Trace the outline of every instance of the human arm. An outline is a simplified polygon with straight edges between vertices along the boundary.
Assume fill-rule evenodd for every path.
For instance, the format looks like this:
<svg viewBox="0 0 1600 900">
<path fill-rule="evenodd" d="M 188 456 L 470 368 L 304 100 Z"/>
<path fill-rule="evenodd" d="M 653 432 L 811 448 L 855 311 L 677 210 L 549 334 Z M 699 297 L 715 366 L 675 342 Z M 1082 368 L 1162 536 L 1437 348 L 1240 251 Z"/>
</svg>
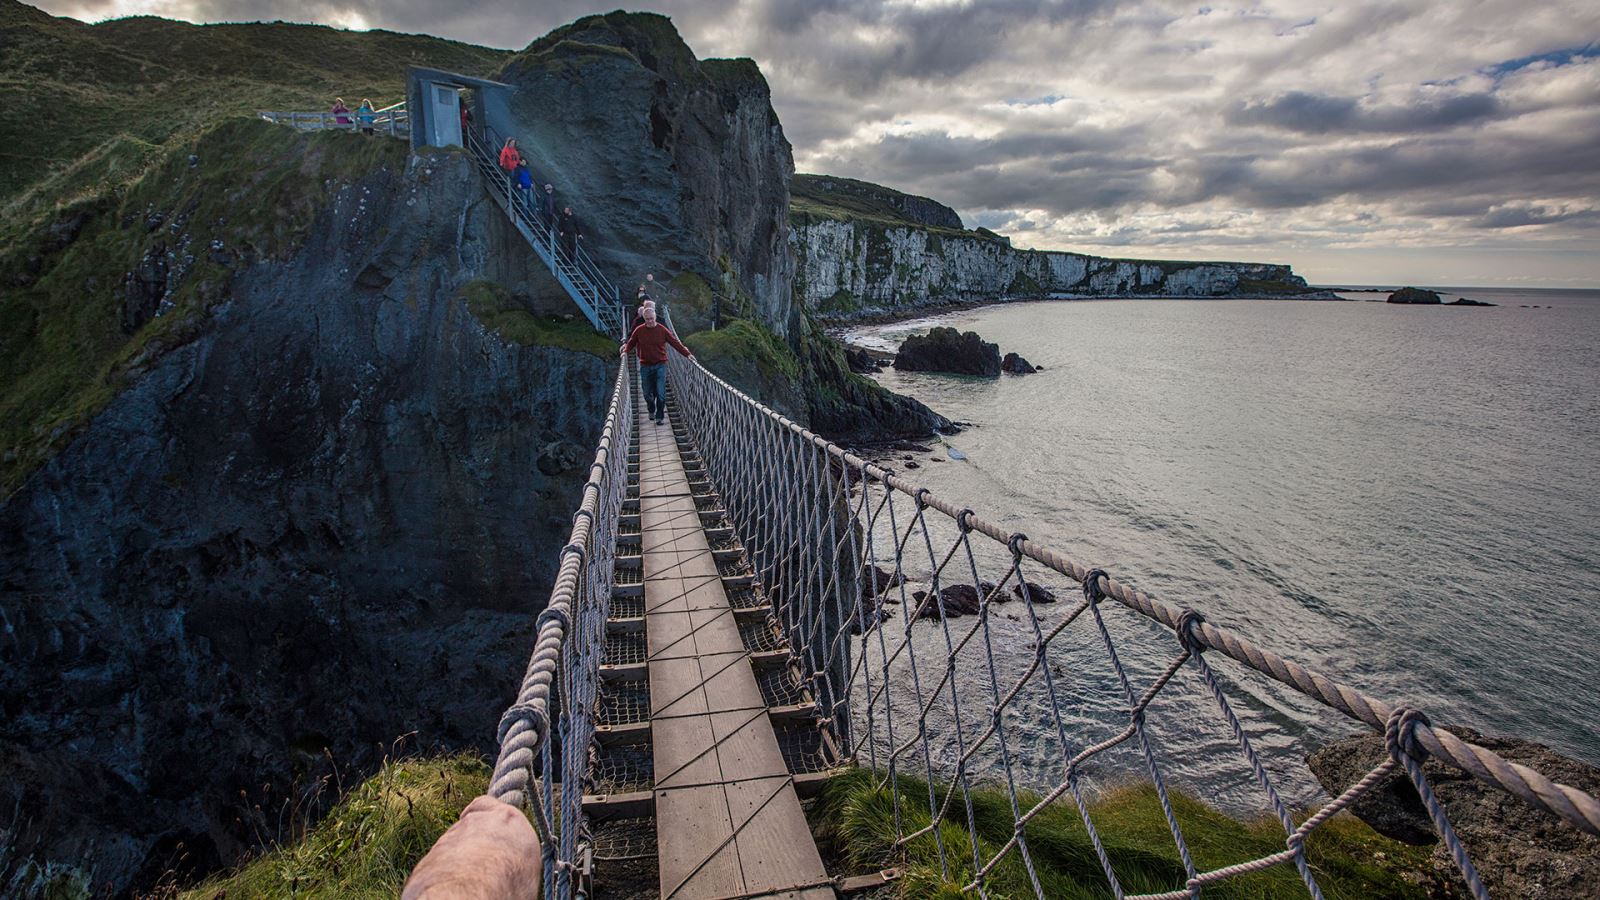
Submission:
<svg viewBox="0 0 1600 900">
<path fill-rule="evenodd" d="M 537 900 L 540 889 L 542 856 L 538 838 L 525 815 L 513 806 L 483 795 L 469 803 L 459 820 L 444 833 L 413 870 L 404 887 L 401 900 Z"/>
<path fill-rule="evenodd" d="M 639 326 L 636 326 L 630 333 L 628 337 L 621 347 L 618 355 L 625 356 L 634 349 L 639 331 L 638 330 Z"/>
<path fill-rule="evenodd" d="M 687 358 L 693 359 L 694 355 L 693 351 L 686 347 L 676 336 L 671 329 L 667 329 L 667 340 L 670 345 L 676 349 Z"/>
</svg>

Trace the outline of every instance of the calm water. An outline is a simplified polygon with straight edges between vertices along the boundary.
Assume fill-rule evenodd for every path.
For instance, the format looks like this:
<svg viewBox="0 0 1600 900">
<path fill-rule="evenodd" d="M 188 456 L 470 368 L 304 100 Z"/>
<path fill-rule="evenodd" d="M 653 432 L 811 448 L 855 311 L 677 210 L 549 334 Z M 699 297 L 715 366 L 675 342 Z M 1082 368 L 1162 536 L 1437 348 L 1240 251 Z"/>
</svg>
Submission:
<svg viewBox="0 0 1600 900">
<path fill-rule="evenodd" d="M 929 320 L 855 329 L 849 340 L 886 347 L 935 323 L 968 329 L 1047 368 L 1038 375 L 985 380 L 886 371 L 880 381 L 974 427 L 949 440 L 967 459 L 935 463 L 924 454 L 912 478 L 1088 565 L 1099 565 L 1172 605 L 1196 607 L 1214 621 L 1380 698 L 1410 701 L 1441 722 L 1524 736 L 1600 764 L 1600 497 L 1600 294 L 1592 292 L 1470 290 L 1500 308 L 1411 308 L 1368 302 L 1172 301 L 1063 301 L 1000 306 Z M 1150 711 L 1173 779 L 1231 805 L 1255 805 L 1253 787 L 1202 685 L 1182 684 Z M 1297 763 L 1310 749 L 1355 727 L 1295 694 L 1224 663 L 1232 699 L 1258 745 L 1272 753 L 1291 800 L 1314 800 L 1318 789 Z M 1161 631 L 1122 624 L 1129 665 L 1151 678 L 1172 655 Z M 1086 725 L 1114 720 L 1115 697 L 1103 677 L 1083 676 L 1078 717 Z M 1060 768 L 1039 720 L 1030 729 L 1029 782 L 1050 784 Z M 1100 650 L 1085 636 L 1084 670 Z M 1012 619 L 1017 644 L 1028 641 L 1027 629 Z"/>
</svg>

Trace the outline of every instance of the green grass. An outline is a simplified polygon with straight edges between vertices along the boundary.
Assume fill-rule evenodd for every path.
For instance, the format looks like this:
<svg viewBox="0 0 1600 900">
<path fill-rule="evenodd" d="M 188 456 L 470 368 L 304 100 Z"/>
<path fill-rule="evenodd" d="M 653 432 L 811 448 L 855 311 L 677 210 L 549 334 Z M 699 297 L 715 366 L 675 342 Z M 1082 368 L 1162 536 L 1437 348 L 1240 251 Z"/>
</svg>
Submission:
<svg viewBox="0 0 1600 900">
<path fill-rule="evenodd" d="M 234 118 L 162 153 L 161 160 L 132 183 L 78 200 L 41 225 L 0 231 L 0 270 L 11 274 L 0 298 L 0 480 L 0 496 L 9 495 L 27 474 L 161 354 L 194 338 L 215 306 L 229 296 L 233 272 L 256 261 L 288 259 L 303 243 L 314 220 L 338 190 L 379 168 L 401 169 L 406 156 L 403 142 L 345 133 L 302 133 L 256 120 Z M 174 285 L 170 309 L 128 333 L 123 326 L 124 279 L 147 254 L 175 254 L 167 283 Z M 51 230 L 51 224 L 75 220 L 81 225 L 75 237 Z"/>
<path fill-rule="evenodd" d="M 790 182 L 791 211 L 798 210 L 827 218 L 869 220 L 881 223 L 959 234 L 961 230 L 929 225 L 908 218 L 891 200 L 895 198 L 907 198 L 936 203 L 928 198 L 908 194 L 868 182 L 835 176 L 795 173 Z"/>
<path fill-rule="evenodd" d="M 846 861 L 851 871 L 871 871 L 901 865 L 900 894 L 909 898 L 955 898 L 971 879 L 973 840 L 986 863 L 1012 836 L 1014 819 L 1005 791 L 979 788 L 972 793 L 977 835 L 968 829 L 965 805 L 959 792 L 939 830 L 949 871 L 942 870 L 932 832 L 910 842 L 903 850 L 895 846 L 895 797 L 890 787 L 878 788 L 879 775 L 859 768 L 829 781 L 811 818 L 824 849 Z M 1429 851 L 1389 841 L 1346 813 L 1319 827 L 1306 842 L 1308 859 L 1325 896 L 1332 898 L 1423 898 Z M 1090 813 L 1121 883 L 1127 892 L 1156 892 L 1182 888 L 1186 877 L 1154 790 L 1148 784 L 1114 789 L 1092 803 Z M 1067 801 L 1049 806 L 1027 825 L 1024 836 L 1046 896 L 1065 899 L 1110 897 L 1107 882 L 1076 807 Z M 1172 794 L 1174 809 L 1197 866 L 1204 872 L 1283 850 L 1283 830 L 1274 820 L 1238 821 L 1182 794 Z M 1284 865 L 1205 888 L 1205 897 L 1247 900 L 1304 895 L 1304 889 L 1293 866 Z M 1035 896 L 1019 853 L 1014 848 L 986 878 L 988 897 L 999 898 Z M 902 833 L 913 833 L 929 825 L 926 783 L 904 776 L 898 780 Z M 1039 798 L 1027 796 L 1024 810 Z"/>
<path fill-rule="evenodd" d="M 232 900 L 236 898 L 396 898 L 411 870 L 437 839 L 456 820 L 467 803 L 486 790 L 491 767 L 473 755 L 388 761 L 379 772 L 341 800 L 313 827 L 293 842 L 272 850 L 234 870 L 176 894 L 183 900 Z"/>
<path fill-rule="evenodd" d="M 550 316 L 537 317 L 519 306 L 502 286 L 489 281 L 474 281 L 463 286 L 460 295 L 474 316 L 503 339 L 521 346 L 550 346 L 594 355 L 608 361 L 618 357 L 618 343 L 596 332 L 585 319 Z"/>
<path fill-rule="evenodd" d="M 278 23 L 194 25 L 151 17 L 118 19 L 92 25 L 54 17 L 14 0 L 0 2 L 0 142 L 0 211 L 9 222 L 46 215 L 59 204 L 132 180 L 156 155 L 153 150 L 184 142 L 222 119 L 268 109 L 326 110 L 339 95 L 353 108 L 366 96 L 380 107 L 404 99 L 405 66 L 413 64 L 488 76 L 512 54 L 432 37 L 383 31 L 351 32 L 321 26 Z"/>
<path fill-rule="evenodd" d="M 338 802 L 321 821 L 294 839 L 230 871 L 175 894 L 183 900 L 272 897 L 353 898 L 396 897 L 410 871 L 470 800 L 486 788 L 490 767 L 472 755 L 394 761 Z M 910 898 L 956 898 L 972 875 L 972 835 L 959 793 L 940 831 L 949 873 L 942 872 L 933 835 L 923 835 L 902 849 L 895 846 L 894 796 L 871 771 L 855 768 L 831 779 L 810 816 L 821 849 L 842 871 L 863 872 L 900 866 L 899 895 Z M 1306 844 L 1309 861 L 1327 898 L 1427 898 L 1429 850 L 1389 842 L 1349 815 L 1339 815 L 1318 829 Z M 1140 785 L 1114 789 L 1091 803 L 1090 812 L 1123 887 L 1130 892 L 1153 892 L 1181 888 L 1185 875 L 1152 787 Z M 1045 895 L 1062 900 L 1109 897 L 1106 881 L 1075 806 L 1060 802 L 1031 820 L 1024 834 Z M 1203 872 L 1282 850 L 1282 830 L 1273 820 L 1235 820 L 1188 796 L 1172 794 L 1174 806 L 1197 865 Z M 972 794 L 979 852 L 986 861 L 1011 838 L 1013 817 L 1008 799 L 1000 789 L 980 788 Z M 1250 900 L 1304 895 L 1294 868 L 1284 865 L 1206 888 L 1205 897 Z M 1035 894 L 1019 855 L 1014 848 L 985 880 L 989 898 L 1033 898 Z M 898 782 L 903 833 L 917 831 L 929 823 L 926 783 L 903 776 Z"/>
<path fill-rule="evenodd" d="M 800 362 L 786 345 L 769 330 L 750 319 L 732 319 L 717 331 L 700 331 L 683 339 L 709 369 L 726 378 L 723 369 L 747 368 L 765 378 L 797 379 L 803 374 Z"/>
</svg>

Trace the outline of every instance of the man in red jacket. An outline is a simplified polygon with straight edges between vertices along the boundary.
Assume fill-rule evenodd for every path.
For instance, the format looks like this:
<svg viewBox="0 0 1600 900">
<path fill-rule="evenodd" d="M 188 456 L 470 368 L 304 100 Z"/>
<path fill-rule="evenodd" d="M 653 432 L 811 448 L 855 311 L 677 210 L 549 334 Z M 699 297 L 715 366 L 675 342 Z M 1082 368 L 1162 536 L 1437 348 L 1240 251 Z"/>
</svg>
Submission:
<svg viewBox="0 0 1600 900">
<path fill-rule="evenodd" d="M 665 396 L 667 349 L 669 344 L 687 358 L 693 359 L 694 355 L 666 326 L 658 323 L 654 306 L 643 309 L 644 322 L 635 328 L 621 348 L 619 355 L 626 356 L 628 352 L 637 349 L 640 362 L 641 387 L 647 401 L 647 411 L 656 424 L 663 424 L 665 412 Z"/>
</svg>

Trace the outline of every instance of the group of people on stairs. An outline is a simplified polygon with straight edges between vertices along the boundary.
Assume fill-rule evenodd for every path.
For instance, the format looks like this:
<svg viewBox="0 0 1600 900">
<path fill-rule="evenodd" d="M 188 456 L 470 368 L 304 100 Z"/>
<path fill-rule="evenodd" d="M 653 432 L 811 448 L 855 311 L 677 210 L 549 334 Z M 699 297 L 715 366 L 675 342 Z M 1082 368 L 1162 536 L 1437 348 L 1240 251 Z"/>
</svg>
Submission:
<svg viewBox="0 0 1600 900">
<path fill-rule="evenodd" d="M 515 138 L 508 138 L 498 153 L 498 165 L 511 179 L 514 195 L 529 214 L 536 217 L 555 234 L 564 255 L 569 259 L 575 258 L 580 240 L 585 236 L 582 224 L 570 206 L 558 207 L 553 185 L 545 182 L 542 193 L 536 195 L 535 188 L 536 183 L 526 159 L 519 149 Z M 463 105 L 463 122 L 470 124 L 470 114 Z"/>
<path fill-rule="evenodd" d="M 693 359 L 693 354 L 664 323 L 658 321 L 655 301 L 649 296 L 647 284 L 640 283 L 638 293 L 640 307 L 633 320 L 630 334 L 619 350 L 621 356 L 637 351 L 640 363 L 640 380 L 650 418 L 658 425 L 664 423 L 667 347 L 671 346 L 686 357 Z M 507 138 L 498 155 L 498 166 L 511 177 L 515 195 L 531 214 L 539 216 L 556 234 L 563 252 L 569 259 L 575 257 L 579 241 L 583 236 L 582 225 L 569 206 L 563 207 L 559 216 L 555 214 L 556 205 L 553 184 L 545 183 L 538 204 L 534 200 L 533 187 L 536 182 L 515 138 Z M 469 113 L 463 112 L 463 124 L 470 123 Z M 653 275 L 646 275 L 647 282 L 653 283 Z"/>
</svg>

